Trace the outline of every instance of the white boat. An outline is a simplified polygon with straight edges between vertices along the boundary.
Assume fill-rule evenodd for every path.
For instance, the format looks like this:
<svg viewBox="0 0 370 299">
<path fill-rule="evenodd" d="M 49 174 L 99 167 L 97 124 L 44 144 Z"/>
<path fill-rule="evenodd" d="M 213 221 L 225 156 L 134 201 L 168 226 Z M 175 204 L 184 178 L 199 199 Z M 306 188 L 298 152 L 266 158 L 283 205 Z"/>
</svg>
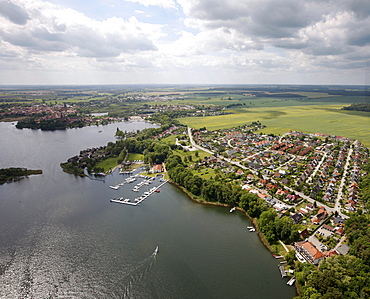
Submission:
<svg viewBox="0 0 370 299">
<path fill-rule="evenodd" d="M 255 227 L 251 226 L 247 226 L 247 229 L 253 229 Z"/>
<path fill-rule="evenodd" d="M 292 286 L 293 285 L 295 281 L 295 277 L 293 276 L 287 283 L 287 285 Z"/>
<path fill-rule="evenodd" d="M 255 228 L 252 228 L 248 230 L 251 232 L 255 232 Z"/>
<path fill-rule="evenodd" d="M 157 246 L 153 254 L 156 255 L 157 254 L 159 249 L 158 250 L 158 246 Z"/>
<path fill-rule="evenodd" d="M 109 186 L 111 189 L 118 190 L 120 186 L 116 185 L 117 186 Z"/>
<path fill-rule="evenodd" d="M 273 255 L 274 258 L 279 259 L 283 258 L 283 256 L 279 255 Z"/>
<path fill-rule="evenodd" d="M 234 212 L 236 209 L 234 206 L 231 210 L 230 208 L 230 213 Z"/>
</svg>

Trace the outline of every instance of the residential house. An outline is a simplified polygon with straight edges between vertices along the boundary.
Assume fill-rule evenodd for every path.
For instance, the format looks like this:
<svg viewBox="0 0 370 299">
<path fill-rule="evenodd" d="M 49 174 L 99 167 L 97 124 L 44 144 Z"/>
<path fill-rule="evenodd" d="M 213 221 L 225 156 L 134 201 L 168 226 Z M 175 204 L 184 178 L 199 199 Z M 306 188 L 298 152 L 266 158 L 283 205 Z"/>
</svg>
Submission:
<svg viewBox="0 0 370 299">
<path fill-rule="evenodd" d="M 326 218 L 328 214 L 324 207 L 320 207 L 318 213 L 312 220 L 313 223 L 317 225 L 324 219 Z"/>
<path fill-rule="evenodd" d="M 290 218 L 295 222 L 293 223 L 297 224 L 301 221 L 303 217 L 302 214 L 298 213 L 295 214 L 290 216 Z"/>
<path fill-rule="evenodd" d="M 155 173 L 159 173 L 164 171 L 163 165 L 161 164 L 155 164 L 152 169 L 152 172 Z"/>
</svg>

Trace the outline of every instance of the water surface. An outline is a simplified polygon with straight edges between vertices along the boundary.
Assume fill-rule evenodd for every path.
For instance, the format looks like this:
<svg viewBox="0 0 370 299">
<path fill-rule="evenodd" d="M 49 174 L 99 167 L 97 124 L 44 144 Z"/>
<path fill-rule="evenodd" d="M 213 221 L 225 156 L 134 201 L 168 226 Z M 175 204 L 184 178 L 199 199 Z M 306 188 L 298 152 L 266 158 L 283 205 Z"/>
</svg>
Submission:
<svg viewBox="0 0 370 299">
<path fill-rule="evenodd" d="M 43 170 L 43 175 L 33 176 L 20 181 L 0 186 L 0 298 L 291 298 L 295 296 L 294 288 L 286 286 L 286 280 L 282 279 L 277 268 L 278 263 L 260 242 L 257 235 L 247 231 L 246 227 L 251 223 L 239 212 L 230 213 L 226 208 L 200 205 L 191 201 L 175 187 L 169 184 L 163 186 L 160 193 L 154 194 L 138 207 L 112 203 L 108 200 L 115 196 L 134 197 L 138 195 L 131 191 L 133 184 L 128 184 L 118 190 L 109 189 L 109 185 L 123 181 L 124 177 L 116 173 L 106 177 L 104 181 L 91 180 L 64 173 L 58 165 L 85 148 L 103 145 L 114 140 L 113 136 L 118 126 L 123 132 L 154 126 L 146 123 L 128 122 L 105 126 L 50 132 L 31 130 L 18 130 L 10 123 L 0 123 L 0 168 L 16 166 Z M 159 251 L 157 255 L 152 254 L 158 245 Z"/>
</svg>

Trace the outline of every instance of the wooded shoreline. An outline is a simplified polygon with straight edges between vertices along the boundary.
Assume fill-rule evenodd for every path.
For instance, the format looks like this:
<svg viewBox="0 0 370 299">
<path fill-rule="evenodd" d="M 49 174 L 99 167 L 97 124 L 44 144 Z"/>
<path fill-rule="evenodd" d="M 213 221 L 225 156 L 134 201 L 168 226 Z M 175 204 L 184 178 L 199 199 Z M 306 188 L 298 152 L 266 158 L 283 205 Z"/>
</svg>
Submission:
<svg viewBox="0 0 370 299">
<path fill-rule="evenodd" d="M 0 169 L 0 184 L 5 184 L 3 183 L 19 180 L 30 175 L 33 175 L 42 174 L 42 170 L 31 170 L 24 168 L 6 168 L 4 169 Z"/>
</svg>

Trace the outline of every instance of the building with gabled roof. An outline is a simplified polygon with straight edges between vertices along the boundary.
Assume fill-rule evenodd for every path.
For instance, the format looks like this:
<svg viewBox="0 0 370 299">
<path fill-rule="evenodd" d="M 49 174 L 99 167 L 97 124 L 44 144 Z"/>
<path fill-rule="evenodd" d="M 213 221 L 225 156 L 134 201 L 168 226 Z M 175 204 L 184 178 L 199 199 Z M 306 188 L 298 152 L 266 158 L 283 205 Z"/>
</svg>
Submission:
<svg viewBox="0 0 370 299">
<path fill-rule="evenodd" d="M 314 246 L 311 242 L 307 241 L 303 241 L 299 242 L 294 242 L 294 247 L 297 253 L 305 259 L 309 263 L 317 265 L 321 260 L 325 258 L 324 254 Z"/>
</svg>

